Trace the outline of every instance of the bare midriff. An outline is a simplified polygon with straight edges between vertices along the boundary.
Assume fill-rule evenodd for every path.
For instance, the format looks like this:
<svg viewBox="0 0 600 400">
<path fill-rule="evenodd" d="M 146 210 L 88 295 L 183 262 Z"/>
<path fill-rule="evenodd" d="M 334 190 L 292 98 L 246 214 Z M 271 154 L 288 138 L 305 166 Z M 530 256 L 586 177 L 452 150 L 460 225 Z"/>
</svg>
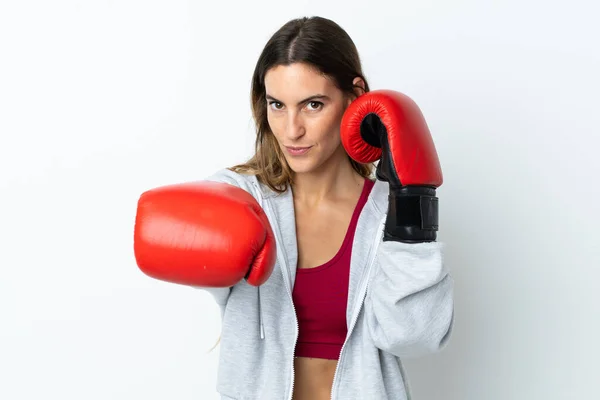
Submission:
<svg viewBox="0 0 600 400">
<path fill-rule="evenodd" d="M 337 364 L 337 360 L 302 357 L 296 357 L 294 361 L 295 376 L 293 400 L 329 400 L 331 396 L 331 392 L 333 380 Z"/>
</svg>

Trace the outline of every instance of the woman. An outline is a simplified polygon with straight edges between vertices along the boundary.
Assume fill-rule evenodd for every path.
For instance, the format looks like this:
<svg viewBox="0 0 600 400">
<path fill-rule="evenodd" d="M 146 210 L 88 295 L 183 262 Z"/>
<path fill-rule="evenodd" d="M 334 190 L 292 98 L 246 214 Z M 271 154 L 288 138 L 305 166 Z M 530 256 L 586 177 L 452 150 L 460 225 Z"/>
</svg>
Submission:
<svg viewBox="0 0 600 400">
<path fill-rule="evenodd" d="M 355 46 L 345 31 L 331 20 L 317 17 L 292 20 L 279 29 L 267 43 L 257 63 L 252 82 L 252 106 L 257 128 L 256 153 L 247 163 L 223 170 L 200 183 L 176 185 L 147 192 L 141 197 L 136 224 L 136 255 L 140 268 L 151 277 L 207 289 L 221 307 L 223 323 L 217 388 L 223 399 L 408 399 L 409 393 L 400 359 L 439 350 L 446 343 L 453 321 L 453 282 L 443 264 L 440 244 L 431 236 L 400 239 L 396 234 L 400 221 L 389 212 L 391 201 L 401 198 L 400 192 L 392 188 L 393 162 L 383 152 L 376 179 L 372 179 L 374 165 L 353 160 L 343 145 L 340 130 L 349 105 L 369 91 Z M 170 250 L 157 246 L 157 237 L 165 237 Z M 186 222 L 180 232 L 181 222 L 172 217 L 175 213 Z M 171 217 L 155 223 L 166 212 Z"/>
</svg>

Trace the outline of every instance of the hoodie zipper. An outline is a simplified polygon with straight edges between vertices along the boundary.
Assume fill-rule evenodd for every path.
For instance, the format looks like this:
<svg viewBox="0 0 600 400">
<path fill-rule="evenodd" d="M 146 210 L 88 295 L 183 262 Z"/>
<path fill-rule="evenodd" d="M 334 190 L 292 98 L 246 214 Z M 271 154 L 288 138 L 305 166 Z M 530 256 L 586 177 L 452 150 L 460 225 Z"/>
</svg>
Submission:
<svg viewBox="0 0 600 400">
<path fill-rule="evenodd" d="M 287 290 L 288 296 L 294 312 L 294 317 L 296 325 L 294 344 L 293 348 L 295 353 L 295 343 L 297 342 L 299 331 L 299 322 L 298 324 L 296 309 L 293 300 L 290 279 L 289 281 L 290 276 L 285 276 L 284 270 L 289 274 L 290 270 L 287 261 L 287 257 L 281 254 L 286 251 L 283 246 L 278 246 L 277 253 L 277 258 L 279 262 L 284 268 L 282 268 L 283 279 Z M 278 223 L 271 212 L 272 209 L 271 204 L 269 199 L 265 199 L 265 203 L 269 206 L 262 208 L 275 226 L 273 231 L 276 236 L 279 243 L 283 244 L 283 242 L 278 225 Z M 289 400 L 292 400 L 294 389 L 295 376 L 294 363 L 294 353 L 292 353 L 291 362 L 291 380 L 290 385 Z"/>
<path fill-rule="evenodd" d="M 383 218 L 381 222 L 373 245 L 371 254 L 369 256 L 369 261 L 367 267 L 366 275 L 361 283 L 361 288 L 358 293 L 358 298 L 352 318 L 351 324 L 340 352 L 339 361 L 337 364 L 332 385 L 331 396 L 331 400 L 333 400 L 336 387 L 337 379 L 343 355 L 343 352 L 346 346 L 348 340 L 357 322 L 359 314 L 365 299 L 370 278 L 370 275 L 373 263 L 378 250 L 378 246 L 382 237 L 385 224 L 385 218 Z"/>
</svg>

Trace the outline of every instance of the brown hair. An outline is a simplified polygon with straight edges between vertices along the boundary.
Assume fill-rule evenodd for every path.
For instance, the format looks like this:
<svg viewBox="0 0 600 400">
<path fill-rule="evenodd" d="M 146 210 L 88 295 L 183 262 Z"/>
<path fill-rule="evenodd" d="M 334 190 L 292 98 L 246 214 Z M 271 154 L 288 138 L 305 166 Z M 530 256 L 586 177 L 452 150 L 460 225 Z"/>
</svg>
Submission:
<svg viewBox="0 0 600 400">
<path fill-rule="evenodd" d="M 279 65 L 289 65 L 293 63 L 304 63 L 310 65 L 331 79 L 339 89 L 350 95 L 355 95 L 353 82 L 356 77 L 362 78 L 364 82 L 364 91 L 369 92 L 368 82 L 363 75 L 360 58 L 354 43 L 346 32 L 336 23 L 328 19 L 316 16 L 293 19 L 276 31 L 266 44 L 258 60 L 252 77 L 251 98 L 251 105 L 256 128 L 255 155 L 245 163 L 233 166 L 229 169 L 236 172 L 255 174 L 260 182 L 277 192 L 283 192 L 292 181 L 292 172 L 283 155 L 275 137 L 270 129 L 267 118 L 265 83 L 265 76 L 268 70 Z M 370 177 L 373 170 L 373 163 L 365 164 L 356 162 L 349 157 L 352 166 L 357 173 L 364 177 Z"/>
</svg>

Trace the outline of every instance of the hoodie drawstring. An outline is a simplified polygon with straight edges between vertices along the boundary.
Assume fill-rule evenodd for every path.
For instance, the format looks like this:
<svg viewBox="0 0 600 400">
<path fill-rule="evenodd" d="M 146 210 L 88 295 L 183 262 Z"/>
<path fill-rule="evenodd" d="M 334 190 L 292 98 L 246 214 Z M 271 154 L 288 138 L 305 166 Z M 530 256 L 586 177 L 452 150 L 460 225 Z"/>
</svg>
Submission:
<svg viewBox="0 0 600 400">
<path fill-rule="evenodd" d="M 260 290 L 260 286 L 256 289 L 258 289 L 258 302 L 259 322 L 259 326 L 260 338 L 263 339 L 264 339 L 265 335 L 264 334 L 264 329 L 263 320 L 261 303 Z"/>
</svg>

